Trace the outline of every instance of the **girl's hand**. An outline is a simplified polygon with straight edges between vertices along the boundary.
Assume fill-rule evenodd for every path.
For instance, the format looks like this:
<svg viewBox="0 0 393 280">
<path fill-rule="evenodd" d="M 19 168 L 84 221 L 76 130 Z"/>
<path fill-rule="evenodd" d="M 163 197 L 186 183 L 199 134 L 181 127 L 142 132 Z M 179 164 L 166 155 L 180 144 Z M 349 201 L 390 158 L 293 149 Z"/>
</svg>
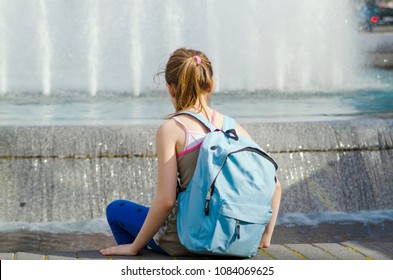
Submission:
<svg viewBox="0 0 393 280">
<path fill-rule="evenodd" d="M 132 244 L 125 244 L 121 245 L 115 246 L 100 250 L 100 253 L 105 256 L 114 255 L 133 256 L 138 255 L 139 251 L 134 250 Z"/>
<path fill-rule="evenodd" d="M 262 237 L 262 238 L 258 247 L 259 249 L 268 248 L 270 247 L 271 237 L 271 235 L 265 232 Z"/>
<path fill-rule="evenodd" d="M 267 242 L 261 241 L 258 248 L 261 249 L 265 248 L 269 248 L 270 246 L 270 242 Z"/>
</svg>

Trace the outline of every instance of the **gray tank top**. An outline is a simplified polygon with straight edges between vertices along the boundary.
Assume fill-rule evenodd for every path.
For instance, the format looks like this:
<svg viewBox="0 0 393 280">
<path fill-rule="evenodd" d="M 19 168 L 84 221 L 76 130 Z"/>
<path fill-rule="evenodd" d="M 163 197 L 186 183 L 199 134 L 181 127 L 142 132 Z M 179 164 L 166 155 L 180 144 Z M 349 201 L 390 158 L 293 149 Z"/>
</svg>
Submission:
<svg viewBox="0 0 393 280">
<path fill-rule="evenodd" d="M 159 230 L 153 238 L 157 245 L 165 251 L 170 255 L 173 256 L 192 255 L 192 253 L 185 248 L 180 242 L 177 231 L 177 215 L 178 207 L 177 200 L 175 205 L 164 224 Z M 186 153 L 182 153 L 182 155 L 177 157 L 178 173 L 178 187 L 180 192 L 185 191 L 191 180 L 196 166 L 197 161 L 200 148 L 199 147 Z M 213 111 L 211 123 L 214 125 L 216 111 Z M 181 122 L 175 119 L 186 131 L 187 129 Z"/>
<path fill-rule="evenodd" d="M 177 210 L 178 212 L 177 200 L 175 205 L 164 224 L 159 230 L 153 238 L 157 245 L 170 255 L 173 256 L 192 255 L 180 242 L 177 231 Z M 199 152 L 199 148 L 196 149 L 177 158 L 178 164 L 178 170 L 179 178 L 178 176 L 179 188 L 179 192 L 185 191 L 193 175 L 198 157 Z"/>
</svg>

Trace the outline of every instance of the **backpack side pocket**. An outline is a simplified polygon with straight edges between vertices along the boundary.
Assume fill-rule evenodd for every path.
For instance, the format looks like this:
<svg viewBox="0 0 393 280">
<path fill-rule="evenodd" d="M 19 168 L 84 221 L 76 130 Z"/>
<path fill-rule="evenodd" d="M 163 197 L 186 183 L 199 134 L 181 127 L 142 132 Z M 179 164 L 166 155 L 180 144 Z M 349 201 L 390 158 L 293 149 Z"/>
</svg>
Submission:
<svg viewBox="0 0 393 280">
<path fill-rule="evenodd" d="M 251 256 L 256 254 L 260 240 L 267 223 L 268 223 L 272 214 L 271 208 L 266 206 L 249 204 L 241 204 L 233 202 L 223 201 L 211 241 L 210 251 L 217 253 L 222 253 L 240 256 Z"/>
</svg>

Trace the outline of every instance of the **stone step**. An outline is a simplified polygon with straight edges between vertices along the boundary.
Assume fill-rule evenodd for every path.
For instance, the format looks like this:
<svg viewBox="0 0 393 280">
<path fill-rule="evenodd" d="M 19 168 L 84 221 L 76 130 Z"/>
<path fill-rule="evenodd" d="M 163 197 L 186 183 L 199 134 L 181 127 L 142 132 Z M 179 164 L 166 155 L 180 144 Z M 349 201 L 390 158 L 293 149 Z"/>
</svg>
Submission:
<svg viewBox="0 0 393 280">
<path fill-rule="evenodd" d="M 393 259 L 393 242 L 344 242 L 342 243 L 323 243 L 301 244 L 273 244 L 267 249 L 259 250 L 258 254 L 250 259 L 259 260 L 332 260 L 336 259 L 347 260 L 389 260 Z M 104 256 L 100 254 L 98 250 L 85 250 L 83 251 L 38 252 L 10 252 L 0 253 L 0 260 L 129 260 L 163 260 L 174 259 L 178 260 L 207 259 L 222 259 L 222 257 L 209 256 L 191 257 L 171 257 L 156 253 L 150 250 L 143 250 L 139 256 Z"/>
</svg>

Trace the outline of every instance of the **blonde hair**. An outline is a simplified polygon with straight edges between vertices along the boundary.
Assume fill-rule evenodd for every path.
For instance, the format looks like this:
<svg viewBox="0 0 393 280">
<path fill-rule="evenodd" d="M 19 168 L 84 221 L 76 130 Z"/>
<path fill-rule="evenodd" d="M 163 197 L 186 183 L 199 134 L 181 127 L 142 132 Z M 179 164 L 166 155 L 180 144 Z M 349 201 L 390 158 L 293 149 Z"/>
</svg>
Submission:
<svg viewBox="0 0 393 280">
<path fill-rule="evenodd" d="M 189 109 L 195 106 L 195 104 L 199 104 L 198 111 L 206 111 L 201 100 L 203 94 L 210 93 L 213 88 L 213 80 L 212 82 L 213 70 L 210 61 L 203 52 L 191 49 L 181 48 L 173 52 L 166 65 L 165 72 L 165 79 L 167 83 L 173 86 L 176 90 L 176 94 L 175 99 L 176 99 L 175 110 L 177 112 Z"/>
</svg>

